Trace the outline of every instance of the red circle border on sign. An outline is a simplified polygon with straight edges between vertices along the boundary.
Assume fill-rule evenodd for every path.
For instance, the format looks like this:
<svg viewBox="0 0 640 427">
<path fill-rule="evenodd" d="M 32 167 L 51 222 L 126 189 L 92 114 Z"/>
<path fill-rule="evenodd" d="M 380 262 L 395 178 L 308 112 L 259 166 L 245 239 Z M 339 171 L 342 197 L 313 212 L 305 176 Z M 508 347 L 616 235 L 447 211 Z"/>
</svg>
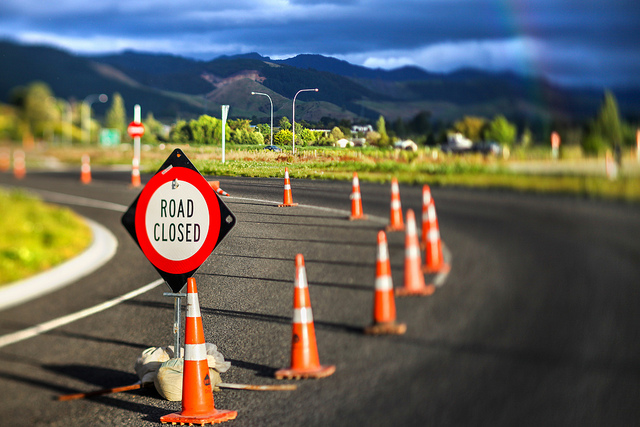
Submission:
<svg viewBox="0 0 640 427">
<path fill-rule="evenodd" d="M 212 252 L 216 245 L 219 236 L 221 220 L 220 208 L 217 197 L 207 181 L 195 170 L 183 167 L 171 167 L 154 175 L 145 186 L 139 197 L 135 214 L 135 228 L 138 242 L 144 254 L 156 268 L 171 274 L 184 274 L 195 270 L 200 267 Z M 198 189 L 206 201 L 209 212 L 209 229 L 205 241 L 197 252 L 188 259 L 179 261 L 169 260 L 156 251 L 146 233 L 146 214 L 149 202 L 156 190 L 162 185 L 175 179 L 188 182 Z"/>
</svg>

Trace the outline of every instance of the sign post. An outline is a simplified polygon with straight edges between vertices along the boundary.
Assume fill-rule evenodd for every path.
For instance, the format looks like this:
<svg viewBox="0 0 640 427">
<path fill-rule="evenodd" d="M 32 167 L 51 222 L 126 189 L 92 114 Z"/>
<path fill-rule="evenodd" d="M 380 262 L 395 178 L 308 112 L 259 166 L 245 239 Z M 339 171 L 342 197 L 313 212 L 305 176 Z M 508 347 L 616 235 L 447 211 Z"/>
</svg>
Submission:
<svg viewBox="0 0 640 427">
<path fill-rule="evenodd" d="M 221 142 L 222 148 L 222 163 L 225 163 L 225 151 L 226 129 L 226 123 L 229 109 L 229 105 L 222 105 L 222 144 Z"/>
<path fill-rule="evenodd" d="M 123 215 L 121 220 L 123 225 L 173 292 L 165 294 L 176 298 L 175 308 L 174 335 L 176 339 L 176 353 L 179 349 L 179 317 L 181 289 L 233 227 L 237 220 L 205 179 L 180 149 L 176 149 L 144 187 L 137 198 Z"/>
</svg>

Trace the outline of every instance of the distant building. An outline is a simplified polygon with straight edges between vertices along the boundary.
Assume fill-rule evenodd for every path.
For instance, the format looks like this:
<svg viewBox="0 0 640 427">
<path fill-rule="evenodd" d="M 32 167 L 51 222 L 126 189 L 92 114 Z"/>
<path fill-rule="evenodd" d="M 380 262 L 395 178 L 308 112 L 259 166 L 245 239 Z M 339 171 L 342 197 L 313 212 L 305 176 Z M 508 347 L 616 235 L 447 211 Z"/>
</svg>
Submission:
<svg viewBox="0 0 640 427">
<path fill-rule="evenodd" d="M 357 133 L 361 133 L 365 135 L 369 132 L 370 132 L 374 131 L 371 125 L 352 125 L 351 130 L 351 132 L 357 134 Z"/>
<path fill-rule="evenodd" d="M 343 148 L 349 147 L 353 147 L 354 145 L 354 143 L 353 142 L 343 138 L 344 139 L 341 139 L 336 142 L 336 146 Z"/>
</svg>

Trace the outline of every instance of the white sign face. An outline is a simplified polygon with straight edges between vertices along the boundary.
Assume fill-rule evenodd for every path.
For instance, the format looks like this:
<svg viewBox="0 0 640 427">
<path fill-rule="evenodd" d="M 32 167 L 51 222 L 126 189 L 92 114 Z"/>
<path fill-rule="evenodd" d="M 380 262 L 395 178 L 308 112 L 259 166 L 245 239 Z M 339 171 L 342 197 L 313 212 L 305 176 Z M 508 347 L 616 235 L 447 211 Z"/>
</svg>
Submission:
<svg viewBox="0 0 640 427">
<path fill-rule="evenodd" d="M 209 210 L 205 199 L 198 189 L 189 182 L 174 180 L 160 185 L 150 198 L 146 212 L 145 222 L 147 235 L 152 246 L 162 257 L 172 261 L 182 261 L 190 258 L 202 247 L 209 232 L 210 219 Z"/>
</svg>

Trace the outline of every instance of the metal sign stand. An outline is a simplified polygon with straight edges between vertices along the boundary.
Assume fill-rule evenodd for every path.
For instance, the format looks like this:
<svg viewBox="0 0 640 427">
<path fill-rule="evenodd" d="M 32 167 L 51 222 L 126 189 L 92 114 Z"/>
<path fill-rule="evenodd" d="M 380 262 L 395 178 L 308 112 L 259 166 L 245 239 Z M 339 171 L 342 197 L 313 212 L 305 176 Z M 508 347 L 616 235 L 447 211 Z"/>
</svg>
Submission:
<svg viewBox="0 0 640 427">
<path fill-rule="evenodd" d="M 176 293 L 166 292 L 162 295 L 169 297 L 174 297 L 174 322 L 173 326 L 174 340 L 174 358 L 179 358 L 183 356 L 180 350 L 181 346 L 180 347 L 181 340 L 180 336 L 181 306 L 181 298 L 188 296 L 183 293 Z"/>
</svg>

